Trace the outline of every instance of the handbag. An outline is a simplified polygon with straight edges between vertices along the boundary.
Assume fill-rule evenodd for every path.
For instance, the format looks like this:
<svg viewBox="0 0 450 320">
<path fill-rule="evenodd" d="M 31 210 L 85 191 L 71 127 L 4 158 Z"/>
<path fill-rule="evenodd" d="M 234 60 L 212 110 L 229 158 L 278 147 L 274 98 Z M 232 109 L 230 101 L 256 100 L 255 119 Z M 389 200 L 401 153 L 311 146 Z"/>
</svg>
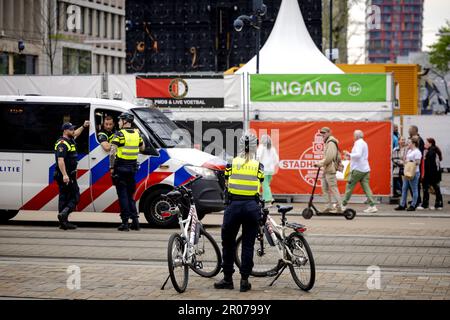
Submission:
<svg viewBox="0 0 450 320">
<path fill-rule="evenodd" d="M 406 163 L 404 167 L 404 174 L 405 178 L 409 180 L 413 180 L 416 174 L 416 170 L 417 166 L 416 162 L 415 162 L 410 161 Z"/>
</svg>

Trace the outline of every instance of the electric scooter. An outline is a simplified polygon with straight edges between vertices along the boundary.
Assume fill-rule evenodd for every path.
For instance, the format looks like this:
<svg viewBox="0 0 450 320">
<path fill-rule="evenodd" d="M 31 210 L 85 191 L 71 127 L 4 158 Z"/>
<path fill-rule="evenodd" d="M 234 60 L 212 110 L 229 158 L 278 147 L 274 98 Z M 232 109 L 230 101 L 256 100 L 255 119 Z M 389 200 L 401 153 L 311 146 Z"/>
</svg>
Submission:
<svg viewBox="0 0 450 320">
<path fill-rule="evenodd" d="M 302 215 L 305 219 L 311 219 L 311 217 L 315 214 L 318 216 L 333 216 L 342 215 L 348 220 L 353 220 L 356 215 L 356 211 L 350 208 L 348 208 L 342 213 L 321 212 L 314 206 L 313 202 L 316 186 L 321 168 L 318 168 L 313 188 L 308 204 L 308 207 L 303 210 Z"/>
</svg>

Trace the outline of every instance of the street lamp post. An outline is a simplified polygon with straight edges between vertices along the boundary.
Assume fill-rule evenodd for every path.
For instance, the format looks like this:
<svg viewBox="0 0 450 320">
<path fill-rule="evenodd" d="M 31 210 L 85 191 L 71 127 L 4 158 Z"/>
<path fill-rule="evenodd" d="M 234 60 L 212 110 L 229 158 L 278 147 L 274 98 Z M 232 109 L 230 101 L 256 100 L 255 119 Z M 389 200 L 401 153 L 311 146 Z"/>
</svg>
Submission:
<svg viewBox="0 0 450 320">
<path fill-rule="evenodd" d="M 268 8 L 261 2 L 256 6 L 255 4 L 255 14 L 250 16 L 246 15 L 241 15 L 233 22 L 234 28 L 237 32 L 241 32 L 243 28 L 246 23 L 248 24 L 257 30 L 256 43 L 256 74 L 259 74 L 259 66 L 260 64 L 259 53 L 261 45 L 261 36 L 262 18 L 265 14 Z"/>
</svg>

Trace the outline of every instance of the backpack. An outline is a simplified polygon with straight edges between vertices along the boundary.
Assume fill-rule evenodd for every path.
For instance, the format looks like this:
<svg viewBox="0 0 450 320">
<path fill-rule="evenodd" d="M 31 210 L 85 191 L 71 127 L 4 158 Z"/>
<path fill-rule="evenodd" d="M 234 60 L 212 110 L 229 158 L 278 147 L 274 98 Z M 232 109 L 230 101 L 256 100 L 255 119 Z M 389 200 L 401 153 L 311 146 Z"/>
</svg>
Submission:
<svg viewBox="0 0 450 320">
<path fill-rule="evenodd" d="M 343 172 L 344 168 L 344 166 L 342 162 L 340 149 L 339 148 L 338 143 L 334 140 L 329 141 L 332 142 L 336 145 L 337 151 L 336 159 L 335 159 L 334 163 L 336 171 Z"/>
</svg>

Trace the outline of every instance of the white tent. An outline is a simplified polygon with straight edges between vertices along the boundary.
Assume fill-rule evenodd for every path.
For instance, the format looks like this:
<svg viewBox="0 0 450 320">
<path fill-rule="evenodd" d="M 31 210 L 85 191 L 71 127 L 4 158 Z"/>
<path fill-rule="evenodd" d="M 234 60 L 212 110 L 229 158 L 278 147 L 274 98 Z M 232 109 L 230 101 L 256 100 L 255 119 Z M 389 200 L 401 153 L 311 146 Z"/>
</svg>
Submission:
<svg viewBox="0 0 450 320">
<path fill-rule="evenodd" d="M 259 72 L 262 74 L 342 74 L 344 72 L 326 58 L 316 46 L 309 33 L 304 22 L 297 0 L 282 0 L 280 8 L 275 24 L 269 37 L 260 52 L 260 61 Z M 237 71 L 236 74 L 245 73 L 256 74 L 256 55 L 244 66 Z"/>
</svg>

